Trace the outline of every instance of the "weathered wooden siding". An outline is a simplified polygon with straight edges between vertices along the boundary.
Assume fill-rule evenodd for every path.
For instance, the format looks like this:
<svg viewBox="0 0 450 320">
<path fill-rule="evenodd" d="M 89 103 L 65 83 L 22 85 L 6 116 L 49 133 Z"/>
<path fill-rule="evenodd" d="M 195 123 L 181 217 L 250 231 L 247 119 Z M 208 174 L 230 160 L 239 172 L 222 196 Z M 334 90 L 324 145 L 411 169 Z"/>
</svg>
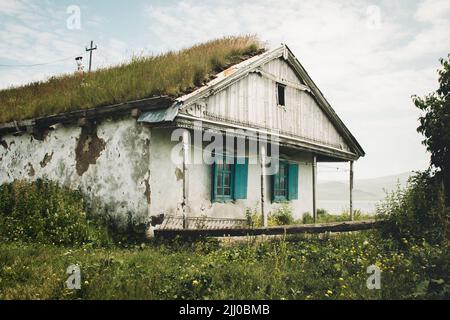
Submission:
<svg viewBox="0 0 450 320">
<path fill-rule="evenodd" d="M 288 64 L 282 59 L 276 59 L 264 65 L 260 68 L 265 74 L 273 75 L 276 79 L 293 84 L 287 86 L 285 91 L 286 101 L 286 107 L 277 106 L 277 96 L 276 81 L 272 77 L 255 73 L 250 73 L 245 77 L 224 89 L 206 98 L 204 112 L 198 108 L 189 107 L 183 111 L 193 115 L 218 120 L 229 121 L 264 129 L 277 130 L 282 133 L 348 151 L 350 150 L 335 127 L 315 101 L 311 94 L 297 87 L 303 84 Z"/>
</svg>

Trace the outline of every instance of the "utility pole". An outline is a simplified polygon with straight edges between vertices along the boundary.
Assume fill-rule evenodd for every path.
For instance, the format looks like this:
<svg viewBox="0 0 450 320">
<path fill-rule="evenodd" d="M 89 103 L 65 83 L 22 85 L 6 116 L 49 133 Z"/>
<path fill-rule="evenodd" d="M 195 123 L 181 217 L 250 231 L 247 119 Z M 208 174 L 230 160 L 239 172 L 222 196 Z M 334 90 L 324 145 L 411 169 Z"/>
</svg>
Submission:
<svg viewBox="0 0 450 320">
<path fill-rule="evenodd" d="M 90 48 L 86 48 L 86 52 L 89 52 L 90 53 L 89 66 L 89 72 L 91 72 L 92 62 L 92 54 L 94 50 L 97 50 L 97 46 L 93 47 L 93 41 L 91 41 Z"/>
</svg>

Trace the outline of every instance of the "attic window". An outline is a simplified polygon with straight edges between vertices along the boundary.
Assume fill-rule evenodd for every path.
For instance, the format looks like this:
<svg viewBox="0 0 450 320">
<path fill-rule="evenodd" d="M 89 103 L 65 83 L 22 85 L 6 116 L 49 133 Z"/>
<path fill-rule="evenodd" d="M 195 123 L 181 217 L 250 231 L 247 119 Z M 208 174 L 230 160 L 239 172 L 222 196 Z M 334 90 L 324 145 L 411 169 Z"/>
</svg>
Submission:
<svg viewBox="0 0 450 320">
<path fill-rule="evenodd" d="M 277 102 L 279 106 L 285 106 L 285 85 L 281 84 L 282 83 L 277 83 Z"/>
</svg>

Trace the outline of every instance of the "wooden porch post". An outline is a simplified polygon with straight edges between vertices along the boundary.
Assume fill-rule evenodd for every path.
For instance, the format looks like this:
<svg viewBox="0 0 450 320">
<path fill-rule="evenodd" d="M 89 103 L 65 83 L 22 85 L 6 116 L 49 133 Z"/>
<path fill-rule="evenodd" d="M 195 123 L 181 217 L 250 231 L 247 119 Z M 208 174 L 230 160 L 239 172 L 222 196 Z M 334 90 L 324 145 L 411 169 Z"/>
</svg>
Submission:
<svg viewBox="0 0 450 320">
<path fill-rule="evenodd" d="M 263 222 L 263 226 L 266 227 L 268 226 L 268 220 L 265 203 L 265 194 L 266 174 L 266 147 L 263 143 L 260 148 L 261 164 L 261 207 Z"/>
<path fill-rule="evenodd" d="M 183 229 L 187 229 L 188 227 L 188 215 L 187 211 L 188 201 L 188 188 L 189 184 L 188 177 L 188 170 L 189 148 L 189 132 L 186 130 L 183 134 L 183 200 L 182 204 L 183 214 Z"/>
<path fill-rule="evenodd" d="M 317 176 L 317 157 L 315 154 L 313 157 L 312 173 L 312 177 L 313 199 L 313 220 L 315 224 L 317 221 L 317 209 L 316 196 Z"/>
<path fill-rule="evenodd" d="M 352 221 L 354 220 L 353 211 L 353 195 L 354 179 L 353 166 L 354 162 L 352 161 L 350 161 L 350 199 L 349 214 L 350 212 L 350 220 Z"/>
</svg>

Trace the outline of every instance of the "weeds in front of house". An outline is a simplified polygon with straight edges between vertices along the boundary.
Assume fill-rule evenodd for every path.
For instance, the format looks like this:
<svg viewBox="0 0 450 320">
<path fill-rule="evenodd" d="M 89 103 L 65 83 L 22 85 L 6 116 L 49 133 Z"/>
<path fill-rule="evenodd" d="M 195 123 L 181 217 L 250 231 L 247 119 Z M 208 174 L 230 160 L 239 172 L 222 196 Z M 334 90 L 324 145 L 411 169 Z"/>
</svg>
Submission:
<svg viewBox="0 0 450 320">
<path fill-rule="evenodd" d="M 292 209 L 288 203 L 282 203 L 278 208 L 269 213 L 268 218 L 268 226 L 281 226 L 305 224 L 326 223 L 350 221 L 352 220 L 348 211 L 343 212 L 340 214 L 332 214 L 324 209 L 318 209 L 316 222 L 315 223 L 311 213 L 307 212 L 302 215 L 301 218 L 295 218 Z M 248 226 L 254 228 L 263 226 L 262 214 L 256 209 L 247 208 L 246 213 L 246 217 Z M 353 221 L 371 220 L 376 219 L 374 215 L 364 213 L 360 210 L 357 209 L 353 211 Z"/>
<path fill-rule="evenodd" d="M 327 210 L 323 209 L 317 209 L 317 218 L 316 223 L 326 223 L 337 222 L 352 221 L 349 211 L 345 211 L 340 214 L 330 214 Z M 353 221 L 373 220 L 375 217 L 372 215 L 364 213 L 360 210 L 357 209 L 353 211 Z M 301 220 L 303 224 L 311 224 L 315 222 L 310 212 L 308 212 L 303 215 Z"/>
<path fill-rule="evenodd" d="M 415 233 L 405 232 L 406 226 L 423 220 L 422 213 L 411 206 L 407 218 L 399 214 L 401 205 L 411 204 L 415 197 L 392 201 L 384 207 L 390 227 L 381 231 L 371 231 L 333 235 L 311 235 L 278 239 L 261 242 L 249 237 L 245 243 L 224 246 L 213 240 L 204 239 L 196 242 L 166 241 L 153 241 L 145 243 L 130 243 L 128 237 L 116 242 L 94 226 L 89 214 L 85 214 L 81 194 L 41 180 L 35 184 L 20 182 L 2 186 L 0 192 L 0 299 L 446 299 L 450 298 L 449 276 L 450 262 L 448 240 L 441 226 L 433 224 L 439 232 L 431 233 L 422 228 Z M 366 285 L 367 268 L 374 264 L 382 271 L 381 290 L 369 290 Z M 71 265 L 78 265 L 81 270 L 81 290 L 68 290 L 66 269 Z M 279 224 L 291 221 L 291 212 L 287 206 L 271 216 Z M 420 178 L 417 185 L 413 183 L 407 193 L 419 194 L 423 182 Z M 432 212 L 442 214 L 440 203 L 434 202 Z M 260 219 L 254 211 L 248 210 L 249 219 Z M 429 196 L 438 201 L 440 197 Z M 104 235 L 108 241 L 102 241 Z"/>
<path fill-rule="evenodd" d="M 297 221 L 295 219 L 291 208 L 288 203 L 283 203 L 278 209 L 273 211 L 269 216 L 268 221 L 269 226 L 278 226 L 291 225 L 296 224 Z"/>
<path fill-rule="evenodd" d="M 78 246 L 88 244 L 99 246 L 107 245 L 110 241 L 105 226 L 97 220 L 95 216 L 90 215 L 86 210 L 84 199 L 81 192 L 62 187 L 54 182 L 39 179 L 33 183 L 21 181 L 0 185 L 0 242 L 13 242 L 17 241 L 55 245 Z"/>
<path fill-rule="evenodd" d="M 382 239 L 372 232 L 366 232 L 330 238 L 309 237 L 306 241 L 293 241 L 277 240 L 258 243 L 251 242 L 230 246 L 218 246 L 215 242 L 149 244 L 126 249 L 120 248 L 85 248 L 71 249 L 53 246 L 13 243 L 0 245 L 0 299 L 7 299 L 315 299 L 374 299 L 421 298 L 449 298 L 448 276 L 449 257 L 445 247 L 410 244 L 399 250 L 390 240 Z M 68 290 L 65 285 L 66 278 L 65 269 L 72 264 L 77 264 L 81 267 L 82 290 Z M 367 268 L 371 265 L 377 265 L 382 271 L 382 290 L 370 290 L 366 288 Z"/>
</svg>

